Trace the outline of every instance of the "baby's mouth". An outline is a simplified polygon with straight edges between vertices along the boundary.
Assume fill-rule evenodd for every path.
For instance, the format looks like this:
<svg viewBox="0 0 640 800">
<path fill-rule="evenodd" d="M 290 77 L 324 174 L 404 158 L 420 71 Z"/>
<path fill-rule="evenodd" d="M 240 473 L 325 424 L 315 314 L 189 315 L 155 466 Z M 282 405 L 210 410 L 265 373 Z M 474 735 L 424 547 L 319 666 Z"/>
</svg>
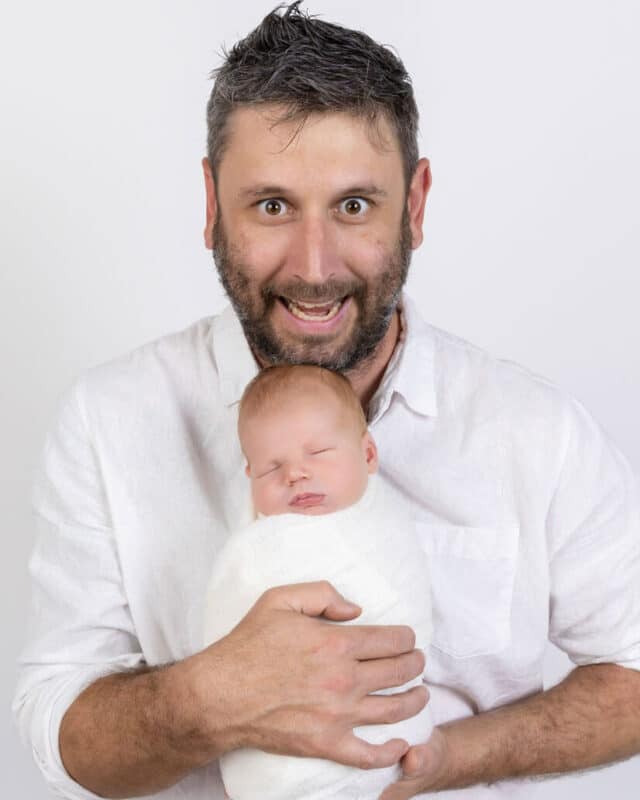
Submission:
<svg viewBox="0 0 640 800">
<path fill-rule="evenodd" d="M 318 505 L 322 503 L 325 497 L 325 494 L 309 493 L 304 493 L 293 496 L 295 497 L 290 501 L 289 505 L 293 507 L 308 507 Z"/>
</svg>

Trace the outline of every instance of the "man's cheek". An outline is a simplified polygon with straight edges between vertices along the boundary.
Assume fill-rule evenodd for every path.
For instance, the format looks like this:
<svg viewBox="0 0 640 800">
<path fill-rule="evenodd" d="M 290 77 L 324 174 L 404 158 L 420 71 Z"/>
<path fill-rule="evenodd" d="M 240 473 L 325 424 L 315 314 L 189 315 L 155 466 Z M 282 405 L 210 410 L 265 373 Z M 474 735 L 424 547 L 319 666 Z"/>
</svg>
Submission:
<svg viewBox="0 0 640 800">
<path fill-rule="evenodd" d="M 340 249 L 340 255 L 345 264 L 355 273 L 365 277 L 380 270 L 381 266 L 386 260 L 388 250 L 384 241 L 378 238 L 372 233 L 363 233 L 356 237 L 351 237 Z"/>
<path fill-rule="evenodd" d="M 281 237 L 263 235 L 252 241 L 250 245 L 244 248 L 244 262 L 259 279 L 266 279 L 272 277 L 290 263 L 295 262 L 285 240 Z"/>
</svg>

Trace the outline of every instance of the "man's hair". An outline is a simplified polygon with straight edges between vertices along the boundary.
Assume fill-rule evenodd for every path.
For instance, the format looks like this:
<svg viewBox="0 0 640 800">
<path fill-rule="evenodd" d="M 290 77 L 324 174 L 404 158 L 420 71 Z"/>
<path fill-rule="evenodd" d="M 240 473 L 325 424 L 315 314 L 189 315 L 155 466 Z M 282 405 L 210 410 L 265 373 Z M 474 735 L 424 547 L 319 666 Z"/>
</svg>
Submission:
<svg viewBox="0 0 640 800">
<path fill-rule="evenodd" d="M 227 143 L 229 115 L 237 108 L 276 104 L 285 109 L 275 122 L 298 121 L 301 129 L 309 114 L 316 112 L 345 112 L 369 121 L 369 130 L 382 142 L 378 125 L 381 116 L 387 119 L 398 138 L 404 166 L 405 188 L 407 192 L 418 161 L 418 113 L 410 78 L 401 61 L 389 48 L 378 43 L 362 32 L 325 22 L 299 11 L 300 0 L 287 5 L 280 5 L 264 18 L 258 27 L 234 45 L 230 52 L 223 51 L 225 58 L 223 65 L 211 73 L 215 81 L 207 106 L 208 156 L 215 178 Z"/>
<path fill-rule="evenodd" d="M 348 379 L 340 373 L 314 365 L 274 365 L 261 370 L 246 387 L 240 400 L 238 424 L 239 430 L 241 421 L 267 408 L 277 406 L 278 402 L 293 391 L 302 389 L 318 391 L 319 387 L 325 387 L 330 390 L 347 412 L 359 426 L 361 435 L 367 431 L 367 422 L 361 404 Z"/>
</svg>

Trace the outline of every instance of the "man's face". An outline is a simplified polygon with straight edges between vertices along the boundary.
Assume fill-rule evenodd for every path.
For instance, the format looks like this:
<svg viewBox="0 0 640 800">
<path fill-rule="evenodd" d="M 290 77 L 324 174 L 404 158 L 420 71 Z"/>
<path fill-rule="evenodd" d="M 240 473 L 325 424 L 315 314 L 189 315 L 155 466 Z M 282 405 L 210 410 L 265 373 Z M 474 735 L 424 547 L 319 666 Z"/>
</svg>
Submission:
<svg viewBox="0 0 640 800">
<path fill-rule="evenodd" d="M 387 120 L 378 120 L 384 146 L 373 140 L 366 121 L 346 114 L 328 113 L 311 115 L 300 131 L 298 121 L 273 125 L 279 109 L 271 108 L 235 110 L 229 121 L 228 144 L 219 167 L 210 243 L 221 280 L 241 321 L 249 345 L 263 365 L 278 363 L 311 363 L 347 372 L 370 356 L 386 333 L 405 279 L 415 238 L 407 209 L 401 153 Z"/>
</svg>

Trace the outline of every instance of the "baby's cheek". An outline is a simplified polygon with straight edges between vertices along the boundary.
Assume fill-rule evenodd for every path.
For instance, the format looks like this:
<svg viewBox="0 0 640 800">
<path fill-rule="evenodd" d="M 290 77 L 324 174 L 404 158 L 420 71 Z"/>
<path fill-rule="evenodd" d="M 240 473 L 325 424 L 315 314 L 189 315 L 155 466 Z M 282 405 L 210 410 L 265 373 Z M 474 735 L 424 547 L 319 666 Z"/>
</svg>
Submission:
<svg viewBox="0 0 640 800">
<path fill-rule="evenodd" d="M 254 494 L 254 505 L 256 512 L 267 515 L 271 515 L 283 513 L 283 506 L 286 506 L 282 497 L 282 492 L 278 490 L 278 487 L 271 484 L 267 481 L 256 486 Z"/>
<path fill-rule="evenodd" d="M 358 501 L 363 495 L 368 483 L 368 473 L 357 465 L 343 474 L 340 489 L 340 503 L 341 507 L 346 507 Z"/>
<path fill-rule="evenodd" d="M 254 482 L 252 489 L 252 494 L 255 513 L 267 513 L 263 487 L 258 482 Z"/>
</svg>

